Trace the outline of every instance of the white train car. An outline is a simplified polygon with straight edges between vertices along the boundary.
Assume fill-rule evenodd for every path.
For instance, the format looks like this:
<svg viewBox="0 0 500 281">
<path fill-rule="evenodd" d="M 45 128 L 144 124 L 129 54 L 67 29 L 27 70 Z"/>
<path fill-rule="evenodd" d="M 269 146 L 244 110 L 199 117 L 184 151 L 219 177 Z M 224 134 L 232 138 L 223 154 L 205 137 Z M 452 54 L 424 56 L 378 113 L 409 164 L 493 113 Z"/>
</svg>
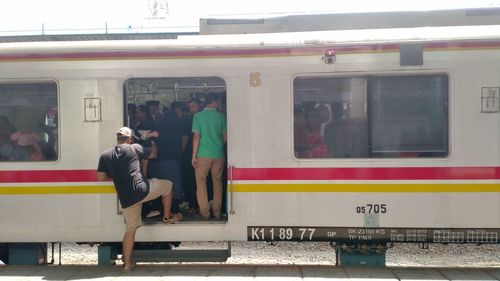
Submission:
<svg viewBox="0 0 500 281">
<path fill-rule="evenodd" d="M 249 35 L 189 36 L 163 41 L 13 43 L 0 44 L 0 107 L 2 142 L 0 168 L 0 243 L 67 241 L 88 242 L 121 242 L 124 225 L 112 182 L 96 182 L 95 173 L 99 153 L 114 145 L 116 129 L 127 124 L 127 103 L 159 98 L 165 103 L 214 92 L 225 94 L 228 131 L 227 154 L 228 171 L 227 220 L 205 221 L 190 220 L 173 225 L 154 223 L 145 225 L 137 232 L 137 241 L 237 241 L 242 240 L 325 241 L 349 243 L 395 242 L 444 243 L 497 243 L 500 232 L 500 126 L 499 122 L 500 74 L 500 26 L 478 26 L 336 31 Z"/>
</svg>

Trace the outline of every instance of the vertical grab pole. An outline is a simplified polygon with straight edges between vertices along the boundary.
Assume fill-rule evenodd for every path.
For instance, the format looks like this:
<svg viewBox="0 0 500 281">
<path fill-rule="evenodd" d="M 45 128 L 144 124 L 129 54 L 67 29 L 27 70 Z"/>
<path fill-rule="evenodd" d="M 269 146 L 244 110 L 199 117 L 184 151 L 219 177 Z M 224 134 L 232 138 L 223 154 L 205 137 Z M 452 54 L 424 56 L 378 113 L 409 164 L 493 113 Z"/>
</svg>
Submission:
<svg viewBox="0 0 500 281">
<path fill-rule="evenodd" d="M 230 208 L 230 214 L 235 214 L 233 199 L 233 166 L 229 166 L 230 174 Z"/>
<path fill-rule="evenodd" d="M 51 242 L 52 253 L 52 257 L 51 259 L 50 264 L 54 264 L 55 261 L 54 256 L 54 250 L 55 242 Z"/>
</svg>

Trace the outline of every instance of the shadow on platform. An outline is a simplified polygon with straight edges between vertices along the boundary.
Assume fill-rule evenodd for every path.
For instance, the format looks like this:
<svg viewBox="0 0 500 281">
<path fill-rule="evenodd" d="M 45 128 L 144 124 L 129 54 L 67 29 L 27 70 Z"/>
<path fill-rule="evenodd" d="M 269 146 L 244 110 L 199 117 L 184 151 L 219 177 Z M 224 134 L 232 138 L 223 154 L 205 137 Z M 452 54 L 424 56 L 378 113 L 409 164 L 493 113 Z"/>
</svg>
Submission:
<svg viewBox="0 0 500 281">
<path fill-rule="evenodd" d="M 121 273 L 121 266 L 75 265 L 25 266 L 10 266 L 0 265 L 0 280 L 77 280 L 88 279 L 111 280 L 139 279 L 152 280 L 198 280 L 202 279 L 213 280 L 247 280 L 262 279 L 269 280 L 286 278 L 286 280 L 346 280 L 359 279 L 396 280 L 500 280 L 500 268 L 433 268 L 421 267 L 403 268 L 399 267 L 379 268 L 342 268 L 328 265 L 245 265 L 223 264 L 171 264 L 139 264 L 135 270 L 129 273 Z"/>
</svg>

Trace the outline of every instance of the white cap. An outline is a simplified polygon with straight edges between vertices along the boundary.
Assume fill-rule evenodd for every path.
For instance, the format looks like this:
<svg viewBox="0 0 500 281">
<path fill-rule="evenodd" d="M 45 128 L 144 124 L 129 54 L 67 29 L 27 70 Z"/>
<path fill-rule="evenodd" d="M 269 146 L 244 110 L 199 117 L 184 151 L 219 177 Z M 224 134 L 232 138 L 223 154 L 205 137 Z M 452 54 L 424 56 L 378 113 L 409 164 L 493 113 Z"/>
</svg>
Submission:
<svg viewBox="0 0 500 281">
<path fill-rule="evenodd" d="M 117 133 L 118 136 L 132 137 L 133 138 L 138 139 L 134 133 L 130 128 L 126 127 L 123 127 L 119 129 Z"/>
</svg>

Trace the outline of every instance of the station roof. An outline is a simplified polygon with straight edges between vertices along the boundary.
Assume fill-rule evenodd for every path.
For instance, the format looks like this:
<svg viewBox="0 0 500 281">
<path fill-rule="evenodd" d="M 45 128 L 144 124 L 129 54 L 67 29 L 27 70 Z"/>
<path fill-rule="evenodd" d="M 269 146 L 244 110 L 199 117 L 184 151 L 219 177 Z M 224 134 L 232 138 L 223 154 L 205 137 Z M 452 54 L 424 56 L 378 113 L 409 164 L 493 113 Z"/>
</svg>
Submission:
<svg viewBox="0 0 500 281">
<path fill-rule="evenodd" d="M 182 32 L 180 33 L 144 33 L 102 34 L 69 34 L 59 35 L 55 34 L 43 35 L 28 35 L 6 36 L 0 36 L 0 43 L 17 42 L 32 42 L 55 41 L 89 41 L 112 40 L 143 40 L 166 39 L 175 39 L 179 36 L 188 35 L 197 35 L 199 32 Z"/>
<path fill-rule="evenodd" d="M 214 34 L 246 34 L 267 33 L 311 31 L 334 30 L 349 30 L 372 29 L 424 27 L 443 26 L 500 25 L 500 7 L 489 7 L 487 8 L 455 9 L 445 10 L 413 11 L 364 12 L 356 13 L 303 14 L 276 17 L 258 18 L 229 18 L 225 17 L 217 18 L 205 18 L 200 20 L 200 33 L 205 35 Z"/>
<path fill-rule="evenodd" d="M 311 31 L 379 29 L 424 27 L 437 26 L 463 26 L 486 25 L 500 25 L 500 7 L 445 10 L 421 11 L 402 11 L 322 14 L 305 14 L 263 18 L 204 18 L 200 19 L 199 31 L 179 32 L 140 32 L 139 28 L 136 32 L 127 32 L 123 33 L 107 32 L 90 34 L 80 30 L 73 30 L 75 34 L 57 34 L 57 31 L 42 31 L 37 34 L 16 34 L 16 32 L 10 31 L 0 33 L 0 43 L 15 42 L 67 41 L 91 41 L 114 40 L 142 40 L 165 39 L 176 39 L 180 36 L 189 35 L 251 34 L 270 33 L 277 33 Z"/>
</svg>

